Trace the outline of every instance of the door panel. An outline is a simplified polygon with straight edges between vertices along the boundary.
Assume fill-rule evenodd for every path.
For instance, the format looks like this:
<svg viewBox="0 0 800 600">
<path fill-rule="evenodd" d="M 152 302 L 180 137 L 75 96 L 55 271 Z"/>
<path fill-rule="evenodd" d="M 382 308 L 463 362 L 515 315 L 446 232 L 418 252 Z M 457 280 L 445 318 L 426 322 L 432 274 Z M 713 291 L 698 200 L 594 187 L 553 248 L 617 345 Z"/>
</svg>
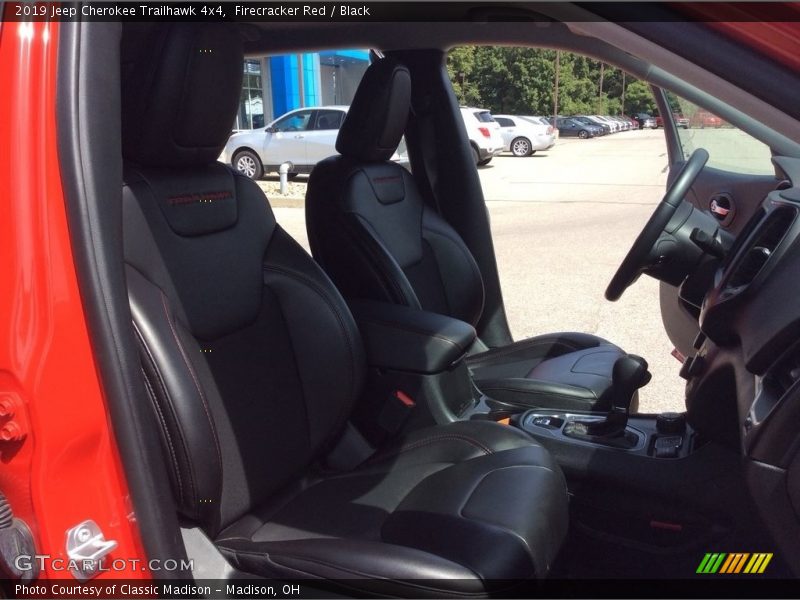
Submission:
<svg viewBox="0 0 800 600">
<path fill-rule="evenodd" d="M 272 125 L 273 133 L 266 133 L 265 163 L 272 165 L 279 165 L 285 162 L 290 162 L 295 165 L 301 165 L 306 164 L 306 137 L 312 114 L 312 110 L 303 110 L 290 113 L 276 121 Z"/>
</svg>

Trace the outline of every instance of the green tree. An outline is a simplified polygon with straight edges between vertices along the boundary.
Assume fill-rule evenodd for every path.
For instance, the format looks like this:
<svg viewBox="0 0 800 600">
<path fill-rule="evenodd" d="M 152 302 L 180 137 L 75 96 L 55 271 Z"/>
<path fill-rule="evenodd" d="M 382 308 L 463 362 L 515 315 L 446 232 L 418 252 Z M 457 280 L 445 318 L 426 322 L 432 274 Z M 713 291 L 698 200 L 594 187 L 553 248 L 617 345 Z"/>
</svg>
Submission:
<svg viewBox="0 0 800 600">
<path fill-rule="evenodd" d="M 480 105 L 482 103 L 476 81 L 474 76 L 476 47 L 467 46 L 454 48 L 448 55 L 447 60 L 447 70 L 457 98 L 460 104 L 465 105 Z"/>
<path fill-rule="evenodd" d="M 495 113 L 551 115 L 554 107 L 555 50 L 521 47 L 467 46 L 453 49 L 448 56 L 447 67 L 458 101 L 462 104 L 487 108 Z M 621 114 L 622 108 L 623 73 L 619 70 L 606 64 L 603 69 L 603 88 L 600 94 L 600 62 L 585 56 L 562 52 L 560 61 L 558 113 L 563 114 Z M 625 110 L 628 114 L 651 111 L 655 104 L 648 85 L 626 74 L 625 79 L 626 101 Z"/>
<path fill-rule="evenodd" d="M 635 80 L 626 87 L 626 113 L 633 115 L 640 113 L 652 114 L 656 106 L 652 92 L 648 84 L 642 81 Z"/>
</svg>

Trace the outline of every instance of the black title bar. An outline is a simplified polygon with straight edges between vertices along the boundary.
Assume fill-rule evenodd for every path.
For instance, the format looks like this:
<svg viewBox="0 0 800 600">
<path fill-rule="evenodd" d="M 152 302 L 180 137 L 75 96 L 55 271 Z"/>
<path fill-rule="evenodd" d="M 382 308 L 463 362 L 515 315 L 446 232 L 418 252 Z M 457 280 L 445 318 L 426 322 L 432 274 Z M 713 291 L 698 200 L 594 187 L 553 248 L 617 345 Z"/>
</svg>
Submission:
<svg viewBox="0 0 800 600">
<path fill-rule="evenodd" d="M 348 2 L 261 2 L 257 1 L 179 2 L 154 2 L 146 0 L 141 2 L 34 2 L 8 1 L 4 3 L 2 19 L 6 21 L 104 21 L 137 22 L 159 21 L 190 22 L 454 22 L 590 21 L 607 20 L 619 22 L 710 21 L 770 21 L 775 22 L 800 21 L 800 11 L 797 4 L 749 2 L 735 3 L 685 3 L 591 2 L 579 3 L 543 2 Z"/>
</svg>

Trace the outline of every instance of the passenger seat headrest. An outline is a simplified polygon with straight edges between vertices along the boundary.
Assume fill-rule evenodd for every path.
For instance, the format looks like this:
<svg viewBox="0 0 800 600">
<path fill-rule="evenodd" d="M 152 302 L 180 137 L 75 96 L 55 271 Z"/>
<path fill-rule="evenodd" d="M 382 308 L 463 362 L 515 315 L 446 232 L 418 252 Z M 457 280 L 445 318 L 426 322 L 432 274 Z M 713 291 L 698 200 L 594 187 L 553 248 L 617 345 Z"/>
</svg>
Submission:
<svg viewBox="0 0 800 600">
<path fill-rule="evenodd" d="M 392 58 L 383 58 L 371 65 L 365 73 L 355 95 L 337 138 L 336 148 L 339 153 L 345 156 L 368 162 L 378 162 L 388 160 L 396 150 L 406 127 L 410 107 L 411 91 L 411 79 L 408 69 Z"/>
<path fill-rule="evenodd" d="M 243 53 L 241 40 L 235 28 L 222 24 L 192 24 L 160 25 L 155 35 L 138 40 L 137 54 L 133 59 L 125 54 L 124 44 L 122 60 L 122 145 L 124 158 L 143 166 L 159 166 L 178 167 L 207 165 L 216 160 L 231 132 L 241 91 L 243 71 Z"/>
</svg>

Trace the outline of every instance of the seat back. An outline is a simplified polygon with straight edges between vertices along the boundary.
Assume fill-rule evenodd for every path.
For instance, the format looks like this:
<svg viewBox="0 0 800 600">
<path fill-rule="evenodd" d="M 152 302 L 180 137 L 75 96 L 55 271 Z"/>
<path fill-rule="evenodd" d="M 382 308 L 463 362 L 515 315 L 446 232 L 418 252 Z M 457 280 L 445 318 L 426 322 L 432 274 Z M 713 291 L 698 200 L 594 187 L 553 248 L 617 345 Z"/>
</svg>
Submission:
<svg viewBox="0 0 800 600">
<path fill-rule="evenodd" d="M 310 176 L 306 197 L 306 223 L 312 253 L 346 297 L 376 299 L 436 312 L 476 324 L 483 312 L 484 292 L 482 278 L 474 258 L 456 231 L 427 205 L 412 174 L 389 160 L 400 142 L 409 115 L 411 84 L 408 69 L 389 57 L 371 65 L 364 75 L 338 136 L 336 149 L 341 153 L 318 163 Z"/>
<path fill-rule="evenodd" d="M 236 31 L 220 25 L 178 24 L 157 26 L 148 47 L 155 55 L 128 57 L 123 74 L 123 91 L 134 85 L 144 86 L 123 105 L 125 179 L 123 202 L 125 264 L 134 329 L 140 346 L 143 372 L 152 405 L 160 423 L 165 456 L 170 460 L 175 496 L 182 515 L 203 525 L 212 535 L 298 476 L 338 436 L 361 389 L 364 361 L 360 340 L 351 316 L 340 295 L 306 252 L 279 227 L 259 186 L 216 160 L 229 133 L 240 95 L 243 53 Z"/>
</svg>

